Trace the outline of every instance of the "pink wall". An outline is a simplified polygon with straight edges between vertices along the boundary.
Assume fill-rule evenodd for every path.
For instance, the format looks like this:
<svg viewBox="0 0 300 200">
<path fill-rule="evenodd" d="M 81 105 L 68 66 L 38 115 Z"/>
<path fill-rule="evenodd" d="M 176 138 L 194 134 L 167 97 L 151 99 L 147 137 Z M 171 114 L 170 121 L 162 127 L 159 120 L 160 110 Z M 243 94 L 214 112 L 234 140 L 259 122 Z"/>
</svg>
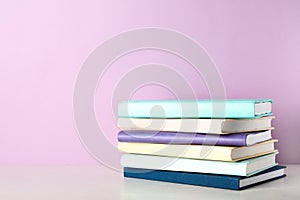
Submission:
<svg viewBox="0 0 300 200">
<path fill-rule="evenodd" d="M 274 102 L 274 112 L 276 116 L 274 136 L 281 142 L 276 146 L 280 149 L 279 162 L 286 163 L 300 163 L 300 121 L 299 91 L 300 81 L 299 77 L 300 57 L 300 0 L 259 0 L 239 1 L 235 0 L 221 1 L 177 1 L 171 0 L 133 1 L 101 1 L 91 0 L 87 1 L 55 0 L 40 1 L 36 0 L 22 1 L 13 0 L 0 3 L 0 23 L 1 27 L 0 48 L 0 90 L 1 94 L 0 115 L 0 164 L 91 164 L 96 163 L 84 149 L 80 143 L 74 127 L 72 111 L 72 94 L 75 80 L 81 65 L 93 49 L 107 39 L 121 32 L 139 27 L 159 27 L 177 30 L 193 38 L 205 47 L 217 65 L 224 82 L 228 98 L 272 98 Z M 183 73 L 193 81 L 193 73 L 186 70 L 187 66 L 178 59 L 155 52 L 145 52 L 145 54 L 137 53 L 115 62 L 114 67 L 130 67 L 130 63 L 135 64 L 153 60 L 168 63 Z M 173 97 L 170 93 L 153 85 L 138 92 L 136 97 L 140 98 Z M 208 97 L 201 84 L 195 80 L 193 84 L 199 88 L 198 98 Z M 112 130 L 116 130 L 115 125 L 109 122 Z M 115 138 L 116 133 L 111 131 L 111 138 Z"/>
</svg>

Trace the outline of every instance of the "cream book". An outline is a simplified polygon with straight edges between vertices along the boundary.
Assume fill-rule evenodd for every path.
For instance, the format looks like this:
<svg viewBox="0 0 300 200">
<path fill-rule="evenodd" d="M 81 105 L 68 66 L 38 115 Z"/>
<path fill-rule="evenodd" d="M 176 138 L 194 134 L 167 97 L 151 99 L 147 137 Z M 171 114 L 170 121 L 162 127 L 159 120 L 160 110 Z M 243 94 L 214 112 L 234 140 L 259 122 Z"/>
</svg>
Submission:
<svg viewBox="0 0 300 200">
<path fill-rule="evenodd" d="M 140 130 L 163 131 L 177 132 L 194 133 L 200 133 L 221 134 L 225 134 L 256 131 L 265 130 L 272 130 L 271 122 L 274 117 L 270 116 L 268 117 L 257 118 L 251 119 L 194 119 L 178 119 L 140 118 L 118 118 L 118 127 L 123 130 Z"/>
<path fill-rule="evenodd" d="M 137 154 L 152 155 L 159 156 L 174 157 L 194 159 L 212 160 L 225 161 L 238 161 L 250 158 L 268 154 L 276 152 L 274 144 L 278 140 L 270 140 L 265 142 L 259 143 L 251 146 L 237 147 L 220 146 L 202 145 L 186 145 L 166 144 L 144 143 L 118 142 L 118 149 L 122 152 Z"/>
</svg>

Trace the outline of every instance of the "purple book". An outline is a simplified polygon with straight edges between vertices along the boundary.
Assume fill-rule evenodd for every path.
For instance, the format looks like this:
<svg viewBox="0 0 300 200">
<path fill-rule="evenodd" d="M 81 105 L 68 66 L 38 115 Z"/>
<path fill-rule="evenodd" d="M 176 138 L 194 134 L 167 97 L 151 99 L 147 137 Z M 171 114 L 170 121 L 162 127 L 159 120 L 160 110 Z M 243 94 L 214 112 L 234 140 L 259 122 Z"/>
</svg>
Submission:
<svg viewBox="0 0 300 200">
<path fill-rule="evenodd" d="M 270 129 L 266 131 L 253 132 L 241 133 L 237 133 L 224 135 L 208 134 L 197 133 L 197 134 L 188 133 L 166 132 L 142 131 L 120 131 L 118 134 L 118 142 L 128 142 L 149 143 L 172 144 L 193 144 L 206 145 L 229 146 L 247 146 L 251 145 L 268 140 L 272 138 Z"/>
</svg>

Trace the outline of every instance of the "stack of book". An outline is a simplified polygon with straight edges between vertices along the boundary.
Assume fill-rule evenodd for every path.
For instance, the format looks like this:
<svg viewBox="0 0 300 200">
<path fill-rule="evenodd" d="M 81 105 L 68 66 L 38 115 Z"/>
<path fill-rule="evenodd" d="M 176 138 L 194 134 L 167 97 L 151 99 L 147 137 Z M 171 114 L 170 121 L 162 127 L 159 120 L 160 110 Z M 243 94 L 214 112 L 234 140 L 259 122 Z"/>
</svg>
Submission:
<svg viewBox="0 0 300 200">
<path fill-rule="evenodd" d="M 125 152 L 121 159 L 121 164 L 124 169 L 124 176 L 127 177 L 170 182 L 237 190 L 242 189 L 261 183 L 285 177 L 284 166 L 279 166 L 276 162 L 276 157 L 278 153 L 273 144 L 278 141 L 272 138 L 271 132 L 272 128 L 271 123 L 273 118 L 271 109 L 272 105 L 272 100 L 216 100 L 178 101 L 174 100 L 152 101 L 145 100 L 120 102 L 118 109 L 118 125 L 121 130 L 118 135 L 118 147 L 121 152 Z"/>
</svg>

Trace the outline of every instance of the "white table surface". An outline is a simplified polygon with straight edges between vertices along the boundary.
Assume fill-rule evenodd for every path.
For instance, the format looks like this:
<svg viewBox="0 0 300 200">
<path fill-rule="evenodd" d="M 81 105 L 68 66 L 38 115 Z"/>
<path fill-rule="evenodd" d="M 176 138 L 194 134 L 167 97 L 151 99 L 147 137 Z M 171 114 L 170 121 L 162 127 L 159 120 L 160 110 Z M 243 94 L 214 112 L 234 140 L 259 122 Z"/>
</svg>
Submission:
<svg viewBox="0 0 300 200">
<path fill-rule="evenodd" d="M 208 200 L 215 199 L 229 200 L 240 199 L 245 199 L 254 200 L 261 199 L 266 200 L 283 199 L 287 200 L 292 199 L 300 199 L 300 165 L 288 165 L 286 178 L 281 179 L 241 191 L 235 191 L 195 186 L 152 181 L 142 180 L 137 179 L 123 178 L 122 174 L 108 169 L 102 166 L 0 166 L 0 200 L 16 200 L 14 199 L 31 200 L 61 200 L 75 200 L 80 199 L 89 200 L 116 199 L 129 200 L 141 199 L 143 200 L 170 199 L 174 200 L 179 199 L 204 199 Z"/>
</svg>

